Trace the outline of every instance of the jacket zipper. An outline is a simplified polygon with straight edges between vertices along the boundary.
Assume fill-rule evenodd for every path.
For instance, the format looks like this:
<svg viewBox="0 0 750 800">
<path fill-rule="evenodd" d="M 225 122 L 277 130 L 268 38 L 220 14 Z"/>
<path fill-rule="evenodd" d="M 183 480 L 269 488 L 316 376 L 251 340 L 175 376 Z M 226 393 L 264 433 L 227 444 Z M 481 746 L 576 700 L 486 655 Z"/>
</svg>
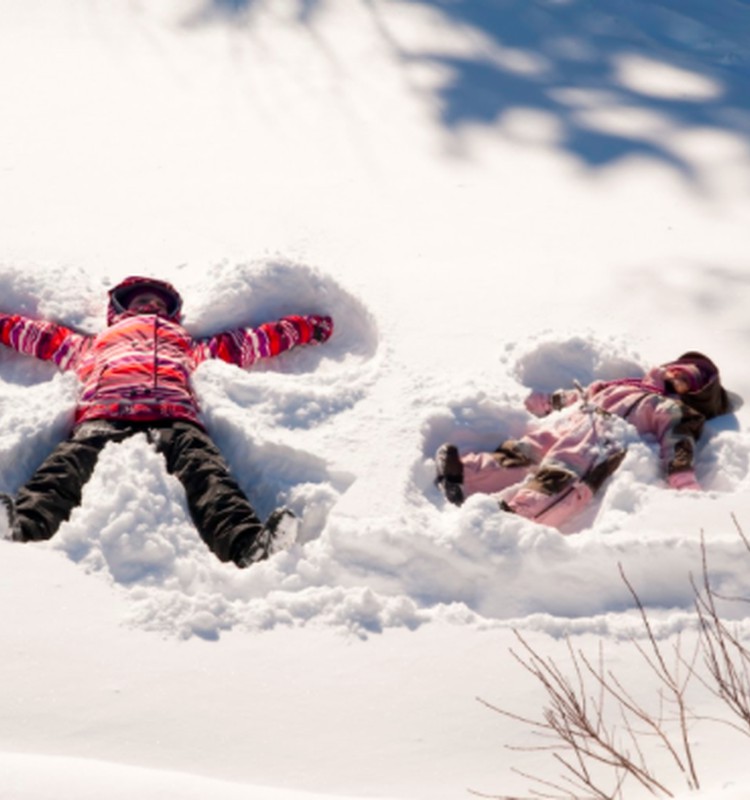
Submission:
<svg viewBox="0 0 750 800">
<path fill-rule="evenodd" d="M 154 317 L 153 334 L 153 387 L 154 397 L 156 393 L 158 382 L 157 378 L 158 374 L 158 359 L 157 355 L 158 341 L 158 335 L 157 330 L 158 328 L 159 318 L 156 314 Z"/>
</svg>

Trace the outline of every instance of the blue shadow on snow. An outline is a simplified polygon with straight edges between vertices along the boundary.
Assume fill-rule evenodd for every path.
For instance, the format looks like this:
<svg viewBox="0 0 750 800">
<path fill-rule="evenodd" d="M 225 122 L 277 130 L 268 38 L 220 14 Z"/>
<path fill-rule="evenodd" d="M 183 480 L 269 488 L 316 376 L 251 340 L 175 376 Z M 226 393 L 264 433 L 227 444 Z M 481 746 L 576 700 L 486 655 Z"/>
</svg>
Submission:
<svg viewBox="0 0 750 800">
<path fill-rule="evenodd" d="M 594 126 L 585 112 L 606 107 L 621 116 L 650 111 L 665 123 L 666 139 L 675 126 L 722 130 L 745 136 L 750 132 L 750 93 L 746 92 L 750 73 L 750 1 L 722 3 L 711 0 L 607 0 L 595 3 L 588 0 L 411 0 L 411 5 L 436 11 L 451 25 L 475 31 L 485 44 L 470 55 L 459 57 L 441 52 L 412 51 L 400 44 L 377 0 L 351 0 L 364 6 L 397 58 L 406 68 L 416 63 L 437 66 L 448 76 L 436 91 L 440 104 L 439 120 L 447 131 L 456 132 L 466 125 L 494 125 L 515 108 L 550 114 L 558 125 L 557 145 L 591 168 L 599 168 L 638 154 L 664 162 L 689 178 L 695 178 L 689 162 L 670 149 L 668 141 L 638 133 L 640 126 L 623 135 Z M 659 64 L 687 71 L 711 88 L 693 93 L 641 91 L 622 82 L 620 68 L 627 57 L 649 58 Z M 222 19 L 238 24 L 246 22 L 259 0 L 208 0 L 195 24 Z M 306 25 L 325 4 L 323 0 L 298 0 L 296 20 Z M 529 66 L 519 68 L 519 59 Z"/>
</svg>

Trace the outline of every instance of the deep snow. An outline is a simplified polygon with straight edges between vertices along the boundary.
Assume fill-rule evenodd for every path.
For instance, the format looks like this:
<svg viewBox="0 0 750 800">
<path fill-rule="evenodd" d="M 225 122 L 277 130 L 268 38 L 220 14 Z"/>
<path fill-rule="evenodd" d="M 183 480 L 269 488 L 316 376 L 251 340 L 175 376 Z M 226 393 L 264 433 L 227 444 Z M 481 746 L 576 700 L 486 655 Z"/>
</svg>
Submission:
<svg viewBox="0 0 750 800">
<path fill-rule="evenodd" d="M 703 532 L 714 584 L 728 595 L 747 596 L 747 555 L 735 526 L 750 532 L 747 342 L 750 295 L 750 113 L 746 90 L 750 60 L 750 5 L 742 0 L 555 1 L 171 0 L 154 7 L 131 0 L 0 0 L 0 220 L 0 307 L 94 331 L 103 326 L 106 289 L 128 273 L 151 274 L 175 282 L 185 298 L 185 325 L 198 335 L 296 312 L 328 311 L 336 319 L 336 335 L 323 347 L 295 351 L 245 373 L 222 363 L 203 365 L 195 381 L 208 426 L 260 513 L 287 502 L 304 520 L 295 548 L 243 573 L 208 554 L 188 520 L 182 490 L 143 438 L 106 449 L 80 508 L 48 545 L 0 544 L 3 658 L 0 662 L 0 797 L 297 797 L 296 792 L 416 799 L 527 792 L 529 783 L 511 767 L 553 777 L 543 754 L 508 752 L 504 745 L 530 742 L 527 729 L 484 708 L 476 698 L 528 713 L 542 707 L 544 696 L 508 653 L 517 628 L 548 656 L 566 661 L 565 636 L 636 680 L 639 694 L 656 688 L 628 640 L 644 634 L 618 567 L 633 581 L 665 647 L 695 634 L 691 576 L 700 569 Z M 690 349 L 704 350 L 718 362 L 737 409 L 708 425 L 696 461 L 701 495 L 667 490 L 652 445 L 636 441 L 603 495 L 565 534 L 498 514 L 492 498 L 473 497 L 461 510 L 446 505 L 433 484 L 433 452 L 446 439 L 466 448 L 492 448 L 530 422 L 522 402 L 527 392 L 640 370 Z M 77 389 L 71 377 L 3 350 L 0 354 L 0 491 L 16 490 L 68 427 Z M 705 721 L 693 728 L 707 798 L 744 799 L 750 788 L 740 734 Z M 698 685 L 690 696 L 697 711 L 711 717 L 723 709 Z M 677 793 L 685 787 L 659 750 L 653 756 Z M 724 612 L 747 629 L 743 604 L 729 602 Z"/>
</svg>

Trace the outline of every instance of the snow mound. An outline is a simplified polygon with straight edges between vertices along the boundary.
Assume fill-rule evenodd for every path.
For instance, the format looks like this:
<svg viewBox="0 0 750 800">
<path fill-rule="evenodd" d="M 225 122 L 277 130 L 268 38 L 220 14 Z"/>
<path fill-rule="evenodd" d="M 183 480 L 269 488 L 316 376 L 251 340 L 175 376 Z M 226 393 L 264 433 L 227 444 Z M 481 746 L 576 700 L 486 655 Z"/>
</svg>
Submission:
<svg viewBox="0 0 750 800">
<path fill-rule="evenodd" d="M 631 606 L 630 594 L 618 575 L 620 565 L 637 580 L 639 595 L 648 606 L 687 613 L 693 605 L 690 577 L 701 569 L 701 531 L 709 532 L 712 574 L 720 585 L 742 585 L 742 546 L 732 520 L 733 496 L 747 487 L 750 438 L 733 430 L 732 416 L 711 422 L 698 454 L 697 473 L 707 491 L 700 498 L 667 490 L 659 475 L 656 447 L 633 438 L 627 457 L 596 503 L 564 533 L 498 512 L 494 499 L 475 495 L 459 509 L 446 504 L 434 484 L 433 452 L 442 441 L 452 440 L 464 448 L 494 448 L 502 439 L 517 435 L 531 418 L 521 401 L 528 388 L 548 388 L 570 384 L 573 375 L 585 381 L 645 369 L 636 357 L 614 341 L 597 344 L 592 336 L 579 334 L 559 341 L 546 335 L 516 348 L 504 365 L 517 388 L 492 399 L 483 391 L 424 408 L 417 445 L 397 482 L 404 502 L 394 502 L 391 514 L 370 507 L 360 496 L 368 493 L 368 475 L 341 473 L 316 451 L 320 429 L 335 427 L 374 390 L 361 360 L 355 368 L 345 364 L 347 345 L 326 356 L 303 383 L 294 372 L 245 373 L 222 366 L 199 380 L 209 423 L 254 503 L 265 512 L 282 503 L 291 507 L 303 521 L 296 545 L 245 571 L 218 562 L 201 541 L 189 520 L 181 485 L 166 473 L 161 458 L 141 435 L 105 448 L 83 502 L 49 545 L 126 594 L 128 624 L 169 636 L 215 639 L 226 631 L 314 625 L 337 628 L 362 638 L 395 626 L 413 629 L 436 620 L 479 627 L 530 624 L 558 630 L 557 616 L 594 627 Z M 304 425 L 290 409 L 309 409 L 311 385 L 330 396 L 357 389 L 359 399 L 327 413 L 304 414 Z M 690 529 L 676 531 L 664 522 L 672 515 L 696 521 Z M 270 282 L 290 268 L 274 266 L 264 273 Z M 225 317 L 235 295 L 230 291 L 223 300 Z M 336 313 L 343 294 L 329 306 Z M 362 345 L 365 335 L 350 335 Z"/>
</svg>

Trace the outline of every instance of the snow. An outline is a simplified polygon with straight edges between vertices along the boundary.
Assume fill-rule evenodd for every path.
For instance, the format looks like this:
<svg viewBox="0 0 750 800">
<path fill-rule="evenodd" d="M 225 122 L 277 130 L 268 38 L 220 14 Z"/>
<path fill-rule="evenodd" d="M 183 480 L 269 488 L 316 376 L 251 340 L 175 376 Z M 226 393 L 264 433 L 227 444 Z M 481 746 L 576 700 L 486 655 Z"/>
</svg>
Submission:
<svg viewBox="0 0 750 800">
<path fill-rule="evenodd" d="M 165 277 L 184 294 L 186 326 L 198 336 L 291 313 L 331 312 L 335 335 L 324 347 L 296 350 L 247 372 L 219 363 L 204 364 L 194 378 L 207 425 L 261 514 L 285 502 L 302 517 L 300 540 L 291 550 L 243 572 L 215 560 L 189 523 L 182 489 L 142 436 L 105 449 L 80 507 L 51 542 L 24 546 L 0 541 L 0 799 L 95 797 L 446 800 L 477 793 L 528 795 L 529 781 L 515 770 L 556 778 L 548 754 L 506 749 L 533 742 L 527 726 L 490 711 L 480 700 L 528 716 L 540 715 L 545 694 L 513 657 L 517 630 L 544 655 L 566 665 L 568 641 L 634 681 L 632 691 L 656 694 L 656 680 L 631 643 L 645 634 L 619 567 L 635 586 L 664 648 L 696 638 L 691 576 L 700 573 L 704 535 L 712 580 L 728 596 L 748 596 L 748 555 L 736 528 L 750 532 L 748 321 L 750 229 L 750 5 L 744 0 L 598 0 L 454 0 L 164 0 L 0 0 L 0 290 L 0 310 L 48 317 L 92 333 L 104 325 L 106 288 L 131 273 Z M 565 533 L 499 514 L 492 498 L 474 496 L 461 509 L 446 506 L 433 484 L 435 448 L 448 439 L 464 449 L 493 448 L 528 424 L 527 393 L 645 369 L 693 348 L 712 356 L 735 400 L 735 413 L 709 422 L 696 459 L 702 494 L 666 489 L 652 444 L 636 441 L 605 492 Z M 0 355 L 0 491 L 14 492 L 67 430 L 75 400 L 75 380 L 4 350 Z M 744 735 L 708 719 L 727 712 L 704 687 L 694 684 L 689 698 L 701 719 L 692 730 L 704 800 L 745 800 L 750 790 Z M 687 789 L 662 750 L 651 755 L 677 797 Z M 740 602 L 721 610 L 747 635 L 749 621 Z M 646 796 L 633 783 L 626 800 Z"/>
</svg>

